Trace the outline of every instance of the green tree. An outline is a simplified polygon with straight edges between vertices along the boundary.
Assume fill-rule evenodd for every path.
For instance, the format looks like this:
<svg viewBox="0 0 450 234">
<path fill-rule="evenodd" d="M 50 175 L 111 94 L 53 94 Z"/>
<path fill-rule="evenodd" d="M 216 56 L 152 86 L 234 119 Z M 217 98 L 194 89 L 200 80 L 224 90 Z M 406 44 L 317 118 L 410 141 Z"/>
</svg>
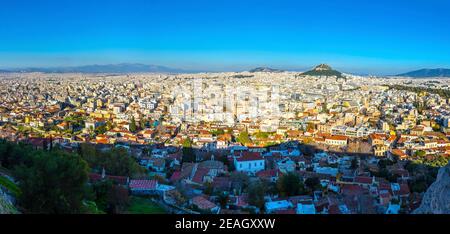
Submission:
<svg viewBox="0 0 450 234">
<path fill-rule="evenodd" d="M 221 192 L 218 196 L 218 200 L 220 205 L 221 205 L 222 208 L 226 207 L 227 203 L 228 205 L 229 198 L 229 194 L 226 192 Z"/>
<path fill-rule="evenodd" d="M 442 127 L 438 124 L 434 124 L 432 128 L 433 130 L 434 131 L 439 132 L 441 128 Z"/>
<path fill-rule="evenodd" d="M 97 206 L 100 210 L 106 211 L 109 209 L 108 194 L 113 185 L 112 181 L 108 180 L 104 180 L 106 181 L 100 181 L 92 184 L 91 188 L 92 188 L 94 195 L 94 200 Z"/>
<path fill-rule="evenodd" d="M 141 130 L 146 128 L 146 126 L 148 123 L 148 121 L 143 118 L 142 117 L 139 123 L 140 126 L 139 126 Z"/>
<path fill-rule="evenodd" d="M 425 156 L 426 154 L 426 152 L 422 150 L 419 150 L 415 152 L 415 154 L 417 157 L 421 157 L 420 158 Z"/>
<path fill-rule="evenodd" d="M 422 178 L 418 179 L 417 179 L 411 182 L 410 183 L 411 191 L 414 192 L 421 193 L 426 191 L 428 187 L 426 180 Z"/>
<path fill-rule="evenodd" d="M 270 134 L 267 132 L 257 132 L 259 133 L 255 133 L 257 134 L 255 135 L 257 139 L 266 139 L 268 138 Z"/>
<path fill-rule="evenodd" d="M 122 186 L 116 185 L 110 180 L 105 180 L 94 183 L 92 187 L 94 195 L 94 200 L 98 208 L 107 213 L 113 213 L 111 214 L 119 213 L 125 209 L 129 203 L 128 190 Z"/>
<path fill-rule="evenodd" d="M 108 120 L 106 123 L 106 130 L 108 131 L 114 128 L 114 124 L 110 121 Z"/>
<path fill-rule="evenodd" d="M 289 173 L 280 177 L 277 182 L 277 187 L 278 191 L 281 196 L 293 196 L 301 194 L 304 194 L 305 191 L 304 186 L 300 179 L 300 178 L 297 174 L 293 173 Z"/>
<path fill-rule="evenodd" d="M 108 174 L 115 175 L 123 176 L 127 176 L 131 177 L 144 174 L 146 170 L 137 163 L 133 157 L 131 157 L 126 149 L 122 148 L 113 148 L 112 150 L 105 152 L 101 154 L 103 159 L 99 165 L 107 170 Z"/>
<path fill-rule="evenodd" d="M 129 124 L 129 130 L 134 133 L 137 131 L 137 127 L 136 122 L 134 116 L 131 118 L 130 126 Z"/>
<path fill-rule="evenodd" d="M 242 172 L 235 171 L 231 173 L 230 178 L 233 187 L 236 191 L 237 194 L 241 194 L 241 192 L 245 190 L 248 186 L 250 182 L 250 178 L 249 177 L 246 173 Z"/>
<path fill-rule="evenodd" d="M 358 167 L 358 160 L 356 157 L 352 159 L 351 164 L 351 169 L 357 169 Z"/>
<path fill-rule="evenodd" d="M 142 175 L 146 173 L 146 169 L 140 166 L 134 158 L 130 155 L 126 149 L 117 147 L 107 151 L 102 152 L 96 149 L 95 146 L 88 144 L 81 144 L 79 152 L 81 156 L 88 164 L 91 168 L 100 173 L 104 168 L 107 174 L 111 175 L 124 176 L 129 176 L 129 177 Z"/>
<path fill-rule="evenodd" d="M 251 143 L 251 140 L 247 131 L 243 131 L 245 132 L 241 132 L 236 140 L 238 142 L 244 145 Z"/>
<path fill-rule="evenodd" d="M 33 152 L 31 163 L 18 166 L 14 171 L 14 176 L 19 182 L 19 186 L 22 192 L 18 202 L 25 208 L 27 212 L 36 213 L 51 213 L 55 214 L 66 213 L 79 213 L 81 209 L 87 180 L 87 174 L 89 170 L 87 163 L 76 155 L 57 150 L 47 152 L 41 151 Z"/>
<path fill-rule="evenodd" d="M 204 188 L 203 193 L 207 195 L 212 195 L 214 190 L 213 186 L 211 182 L 208 182 L 204 184 Z"/>
<path fill-rule="evenodd" d="M 225 131 L 224 129 L 216 129 L 218 130 L 213 130 L 209 132 L 214 136 L 217 136 L 222 135 L 226 132 Z"/>
<path fill-rule="evenodd" d="M 328 114 L 329 113 L 329 109 L 327 107 L 328 103 L 327 105 L 327 102 L 323 102 L 325 103 L 322 103 L 322 113 L 324 113 Z"/>
<path fill-rule="evenodd" d="M 255 182 L 254 182 L 249 185 L 248 192 L 248 200 L 250 205 L 253 205 L 261 209 L 265 208 L 264 207 L 265 202 L 264 197 L 266 193 L 266 189 L 263 183 L 259 180 Z"/>
<path fill-rule="evenodd" d="M 309 191 L 314 191 L 320 189 L 321 187 L 320 181 L 318 177 L 310 177 L 305 180 L 305 185 L 311 190 Z"/>
<path fill-rule="evenodd" d="M 235 166 L 232 160 L 231 162 L 226 155 L 224 155 L 220 157 L 219 160 L 224 163 L 225 167 L 226 165 L 228 169 L 228 171 L 233 172 L 231 171 L 235 171 Z"/>
<path fill-rule="evenodd" d="M 98 135 L 106 133 L 107 129 L 106 125 L 100 125 L 100 126 L 96 128 L 94 132 Z"/>
<path fill-rule="evenodd" d="M 30 145 L 23 144 L 21 143 L 17 144 L 9 142 L 7 142 L 4 140 L 0 140 L 0 165 L 4 167 L 9 169 L 13 169 L 16 166 L 25 163 L 31 163 L 31 155 L 34 151 L 33 147 Z"/>
<path fill-rule="evenodd" d="M 182 146 L 183 147 L 182 150 L 183 154 L 182 161 L 185 162 L 196 162 L 196 156 L 194 151 L 192 147 L 192 141 L 189 139 L 191 138 L 187 138 L 183 141 Z"/>
</svg>

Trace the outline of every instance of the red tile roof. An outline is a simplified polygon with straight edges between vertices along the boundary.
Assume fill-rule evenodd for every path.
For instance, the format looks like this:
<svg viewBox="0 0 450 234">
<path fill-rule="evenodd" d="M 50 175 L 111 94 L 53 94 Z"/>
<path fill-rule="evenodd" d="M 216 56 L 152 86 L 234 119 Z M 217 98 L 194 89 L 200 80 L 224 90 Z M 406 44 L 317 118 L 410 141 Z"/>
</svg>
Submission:
<svg viewBox="0 0 450 234">
<path fill-rule="evenodd" d="M 339 135 L 335 135 L 327 137 L 326 138 L 326 139 L 333 140 L 347 141 L 348 139 L 348 137 Z"/>
<path fill-rule="evenodd" d="M 174 182 L 179 180 L 180 178 L 181 180 L 181 172 L 179 171 L 175 171 L 170 178 L 170 181 Z"/>
<path fill-rule="evenodd" d="M 362 176 L 357 176 L 354 181 L 357 183 L 364 184 L 372 184 L 372 177 Z"/>
<path fill-rule="evenodd" d="M 270 170 L 265 170 L 257 172 L 256 175 L 259 177 L 266 177 L 264 178 L 271 177 L 277 177 L 277 171 L 276 169 L 272 169 Z"/>
<path fill-rule="evenodd" d="M 341 214 L 341 212 L 339 208 L 338 204 L 333 204 L 329 206 L 329 210 L 328 213 L 331 214 Z"/>
<path fill-rule="evenodd" d="M 89 175 L 88 175 L 90 180 L 94 182 L 98 181 L 102 179 L 102 176 L 99 174 L 93 173 L 89 173 Z"/>
<path fill-rule="evenodd" d="M 260 153 L 258 152 L 244 152 L 242 157 L 235 159 L 238 161 L 248 161 L 263 160 L 263 159 Z"/>
<path fill-rule="evenodd" d="M 390 152 L 395 155 L 402 158 L 402 157 L 406 157 L 407 156 L 402 150 L 398 149 L 394 149 Z"/>
<path fill-rule="evenodd" d="M 390 184 L 388 183 L 386 183 L 380 182 L 378 186 L 378 190 L 381 190 L 379 191 L 384 190 L 391 191 L 392 189 Z"/>
<path fill-rule="evenodd" d="M 115 176 L 107 175 L 104 177 L 106 177 L 105 179 L 114 181 L 115 182 L 122 185 L 126 185 L 127 183 L 127 177 L 123 176 Z M 93 173 L 89 173 L 89 178 L 92 182 L 96 182 L 102 180 L 102 176 L 101 174 Z"/>
<path fill-rule="evenodd" d="M 200 168 L 198 168 L 195 173 L 192 179 L 192 181 L 199 184 L 203 183 L 204 176 L 206 176 L 209 171 L 208 169 Z"/>
<path fill-rule="evenodd" d="M 382 134 L 372 133 L 374 134 L 370 134 L 369 137 L 373 139 L 383 140 L 386 139 L 386 134 Z"/>
<path fill-rule="evenodd" d="M 192 198 L 192 203 L 198 207 L 200 209 L 205 210 L 209 210 L 214 208 L 218 206 L 217 205 L 203 197 L 204 196 L 199 196 Z"/>
<path fill-rule="evenodd" d="M 143 190 L 151 190 L 156 189 L 157 185 L 157 181 L 155 180 L 131 180 L 129 185 L 130 189 Z"/>
<path fill-rule="evenodd" d="M 294 209 L 287 209 L 285 210 L 279 210 L 272 212 L 275 214 L 296 214 L 296 210 Z"/>
<path fill-rule="evenodd" d="M 231 181 L 229 177 L 215 177 L 212 184 L 214 188 L 229 189 L 231 186 Z"/>
<path fill-rule="evenodd" d="M 365 190 L 366 192 L 367 190 L 360 186 L 356 185 L 344 184 L 341 188 L 342 194 L 347 195 L 359 195 L 364 194 Z"/>
</svg>

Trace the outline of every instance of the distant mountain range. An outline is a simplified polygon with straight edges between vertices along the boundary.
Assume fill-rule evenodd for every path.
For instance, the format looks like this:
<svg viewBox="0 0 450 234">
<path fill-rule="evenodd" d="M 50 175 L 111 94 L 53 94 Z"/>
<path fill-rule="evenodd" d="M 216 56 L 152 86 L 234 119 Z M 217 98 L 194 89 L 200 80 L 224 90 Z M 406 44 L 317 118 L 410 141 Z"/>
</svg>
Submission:
<svg viewBox="0 0 450 234">
<path fill-rule="evenodd" d="M 186 70 L 156 65 L 148 65 L 137 63 L 121 63 L 119 64 L 95 65 L 76 66 L 68 67 L 49 67 L 45 68 L 39 67 L 17 68 L 11 69 L 0 69 L 0 73 L 19 72 L 25 72 L 60 73 L 111 73 L 116 74 L 139 73 L 194 73 L 205 72 L 201 71 Z M 439 68 L 437 69 L 423 69 L 397 75 L 395 76 L 402 77 L 422 78 L 435 77 L 450 77 L 450 69 Z M 321 64 L 309 71 L 302 73 L 302 75 L 317 76 L 335 76 L 339 78 L 344 77 L 342 73 L 333 69 L 328 64 Z M 284 70 L 265 67 L 257 67 L 257 68 L 250 70 L 251 73 L 262 72 L 267 72 L 274 73 L 283 72 Z"/>
<path fill-rule="evenodd" d="M 395 76 L 410 77 L 418 78 L 437 77 L 450 77 L 450 69 L 439 68 L 437 69 L 424 69 L 413 71 L 410 72 L 397 75 Z"/>
<path fill-rule="evenodd" d="M 180 69 L 154 65 L 149 65 L 134 63 L 123 63 L 119 64 L 97 65 L 76 66 L 72 67 L 62 67 L 40 68 L 21 68 L 11 69 L 5 70 L 4 68 L 1 72 L 32 72 L 55 73 L 143 73 L 147 72 L 156 73 L 183 73 L 194 72 L 192 71 L 187 71 Z"/>
<path fill-rule="evenodd" d="M 267 67 L 260 67 L 253 69 L 248 72 L 254 73 L 257 72 L 283 72 L 283 70 L 275 69 Z"/>
<path fill-rule="evenodd" d="M 321 64 L 317 66 L 312 70 L 302 73 L 302 75 L 317 76 L 335 76 L 339 78 L 342 78 L 343 76 L 341 72 L 334 70 L 328 65 L 326 64 Z"/>
</svg>

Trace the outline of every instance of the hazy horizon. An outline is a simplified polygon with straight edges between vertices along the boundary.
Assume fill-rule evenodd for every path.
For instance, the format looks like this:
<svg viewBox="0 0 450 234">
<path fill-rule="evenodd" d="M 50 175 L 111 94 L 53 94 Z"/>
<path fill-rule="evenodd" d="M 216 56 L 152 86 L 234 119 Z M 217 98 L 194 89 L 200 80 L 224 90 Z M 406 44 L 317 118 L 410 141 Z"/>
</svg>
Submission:
<svg viewBox="0 0 450 234">
<path fill-rule="evenodd" d="M 32 3 L 18 0 L 5 2 L 0 10 L 0 68 L 49 67 L 65 67 L 100 64 L 135 63 L 164 66 L 177 69 L 214 72 L 225 71 L 241 71 L 259 67 L 269 67 L 287 70 L 304 70 L 321 63 L 326 63 L 343 72 L 359 74 L 390 75 L 426 68 L 450 68 L 450 29 L 446 26 L 450 19 L 446 11 L 450 6 L 450 2 L 442 0 L 422 1 L 393 1 L 382 0 L 375 2 L 345 1 L 339 0 L 304 2 L 286 0 L 276 1 L 201 1 L 190 2 L 174 0 L 166 1 L 117 0 L 109 1 L 58 1 L 48 0 Z"/>
<path fill-rule="evenodd" d="M 88 66 L 99 66 L 116 65 L 125 64 L 129 65 L 136 64 L 150 66 L 154 66 L 163 67 L 176 70 L 180 70 L 180 72 L 191 73 L 196 73 L 209 72 L 213 73 L 218 72 L 243 72 L 251 70 L 257 68 L 264 67 L 286 71 L 291 72 L 302 72 L 307 71 L 312 69 L 316 66 L 323 63 L 318 63 L 314 64 L 295 67 L 283 66 L 273 66 L 265 64 L 258 64 L 246 66 L 234 67 L 222 68 L 210 69 L 174 67 L 161 64 L 152 64 L 137 62 L 118 62 L 116 63 L 90 63 L 74 65 L 64 65 L 56 66 L 58 65 L 48 66 L 28 66 L 6 67 L 0 67 L 0 70 L 13 71 L 23 69 L 49 69 L 68 68 L 72 68 Z M 362 69 L 350 69 L 350 71 L 340 67 L 336 67 L 332 64 L 324 63 L 331 66 L 332 68 L 340 71 L 346 73 L 358 75 L 372 75 L 389 76 L 393 76 L 404 73 L 424 69 L 449 69 L 444 67 L 423 67 L 411 68 L 408 70 L 400 70 L 397 72 L 370 72 L 370 68 L 366 70 Z"/>
</svg>

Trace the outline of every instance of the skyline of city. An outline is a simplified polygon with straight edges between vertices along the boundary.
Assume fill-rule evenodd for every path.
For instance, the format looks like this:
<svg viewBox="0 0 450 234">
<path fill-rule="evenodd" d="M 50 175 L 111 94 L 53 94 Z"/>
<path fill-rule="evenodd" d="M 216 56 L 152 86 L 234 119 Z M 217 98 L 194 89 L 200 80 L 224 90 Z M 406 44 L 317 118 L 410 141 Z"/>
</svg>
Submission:
<svg viewBox="0 0 450 234">
<path fill-rule="evenodd" d="M 289 1 L 267 2 L 246 1 L 241 3 L 234 1 L 218 1 L 211 3 L 200 1 L 190 4 L 180 1 L 135 1 L 128 3 L 121 1 L 95 2 L 79 1 L 75 4 L 67 2 L 62 3 L 49 0 L 37 4 L 18 1 L 5 3 L 0 12 L 1 29 L 0 36 L 0 68 L 70 66 L 119 63 L 141 63 L 167 66 L 187 70 L 218 71 L 240 71 L 260 66 L 266 66 L 291 70 L 305 70 L 316 64 L 327 63 L 345 72 L 360 74 L 391 75 L 423 68 L 444 68 L 450 66 L 449 46 L 450 30 L 445 26 L 450 19 L 445 11 L 450 3 L 443 1 L 408 1 L 361 3 L 353 1 L 322 1 L 311 3 Z"/>
<path fill-rule="evenodd" d="M 167 223 L 161 218 L 151 218 L 155 223 L 133 219 L 136 224 L 126 225 L 118 221 L 124 228 L 142 226 L 151 231 L 156 226 L 169 230 L 198 230 L 283 229 L 288 222 L 300 231 L 306 222 L 317 229 L 327 225 L 310 222 L 302 217 L 317 214 L 319 218 L 332 219 L 337 215 L 374 214 L 379 215 L 450 214 L 450 26 L 450 2 L 446 0 L 407 0 L 367 2 L 352 0 L 321 0 L 308 2 L 288 0 L 269 1 L 205 0 L 129 0 L 67 1 L 43 0 L 38 2 L 18 0 L 3 3 L 0 8 L 0 146 L 0 215 L 5 214 L 169 214 Z M 384 222 L 371 217 L 367 227 L 381 226 Z M 298 215 L 298 220 L 286 221 L 282 214 Z M 362 222 L 358 219 L 343 222 L 346 226 Z M 196 215 L 218 215 L 218 219 Z M 404 227 L 423 218 L 406 222 Z"/>
<path fill-rule="evenodd" d="M 0 188 L 6 195 L 0 193 L 0 213 L 102 213 L 125 214 L 129 213 L 214 214 L 389 214 L 446 213 L 447 197 L 441 195 L 446 187 L 450 148 L 450 79 L 445 77 L 418 79 L 407 77 L 381 77 L 344 74 L 325 64 L 320 64 L 310 71 L 304 72 L 277 71 L 266 69 L 236 73 L 232 72 L 188 74 L 136 73 L 108 74 L 49 72 L 0 72 L 0 86 L 5 87 L 0 96 Z M 60 206 L 60 199 L 53 199 L 49 205 L 36 196 L 49 196 L 60 191 L 58 186 L 30 187 L 21 181 L 32 179 L 47 181 L 56 179 L 70 185 L 68 177 L 57 178 L 68 166 L 51 167 L 52 176 L 36 177 L 37 172 L 25 177 L 15 177 L 16 167 L 22 161 L 42 154 L 48 155 L 50 159 L 66 160 L 70 155 L 86 166 L 72 172 L 85 178 L 69 188 L 89 187 L 95 191 L 104 183 L 113 182 L 117 184 L 107 190 L 123 194 L 102 204 L 102 194 L 93 197 L 83 192 L 78 193 L 72 207 Z M 37 165 L 46 169 L 54 164 L 50 162 Z M 70 189 L 63 196 L 72 196 Z M 135 210 L 138 205 L 146 210 Z M 24 191 L 22 196 L 16 191 Z"/>
</svg>

